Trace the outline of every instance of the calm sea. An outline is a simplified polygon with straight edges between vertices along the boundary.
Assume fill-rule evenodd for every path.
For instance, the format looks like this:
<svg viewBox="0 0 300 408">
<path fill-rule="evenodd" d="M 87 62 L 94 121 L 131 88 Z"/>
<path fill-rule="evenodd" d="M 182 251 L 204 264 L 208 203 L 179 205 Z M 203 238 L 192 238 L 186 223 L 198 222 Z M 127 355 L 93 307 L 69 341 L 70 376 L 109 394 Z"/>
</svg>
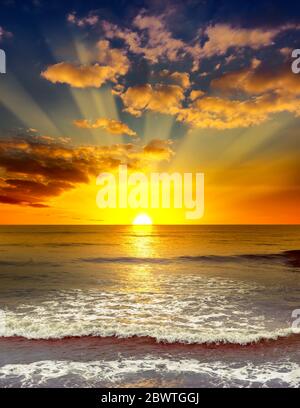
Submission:
<svg viewBox="0 0 300 408">
<path fill-rule="evenodd" d="M 300 336 L 292 328 L 292 311 L 300 308 L 300 226 L 29 226 L 1 226 L 0 231 L 0 387 L 53 387 L 168 386 L 225 387 L 300 386 Z"/>
</svg>

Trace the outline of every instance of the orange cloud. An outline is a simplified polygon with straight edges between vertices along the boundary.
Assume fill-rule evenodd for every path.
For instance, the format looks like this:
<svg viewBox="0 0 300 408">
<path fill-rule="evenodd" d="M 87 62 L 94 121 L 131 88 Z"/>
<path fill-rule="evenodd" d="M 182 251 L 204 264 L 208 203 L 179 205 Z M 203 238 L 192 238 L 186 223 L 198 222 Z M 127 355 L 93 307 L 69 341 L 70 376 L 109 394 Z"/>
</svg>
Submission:
<svg viewBox="0 0 300 408">
<path fill-rule="evenodd" d="M 211 85 L 212 91 L 222 91 L 223 95 L 219 96 L 214 94 L 208 95 L 200 90 L 192 90 L 188 98 L 185 97 L 184 89 L 178 85 L 148 84 L 129 88 L 124 92 L 119 94 L 124 104 L 126 111 L 136 116 L 140 116 L 145 110 L 174 115 L 177 120 L 193 127 L 205 128 L 228 129 L 258 125 L 267 120 L 273 114 L 284 112 L 290 112 L 296 116 L 300 116 L 300 79 L 290 71 L 289 66 L 273 70 L 263 67 L 259 60 L 254 59 L 249 68 L 226 74 L 212 81 Z M 167 71 L 163 71 L 158 75 L 169 79 L 172 75 Z M 226 95 L 233 92 L 237 95 Z M 241 90 L 245 95 L 241 97 Z M 183 102 L 188 102 L 184 107 Z"/>
<path fill-rule="evenodd" d="M 243 69 L 225 74 L 219 78 L 215 79 L 210 83 L 213 90 L 222 91 L 224 97 L 196 95 L 193 90 L 190 97 L 193 103 L 178 113 L 177 119 L 186 123 L 194 127 L 207 128 L 228 129 L 238 127 L 245 127 L 259 124 L 268 119 L 270 115 L 282 112 L 289 112 L 297 116 L 300 116 L 300 78 L 292 73 L 289 67 L 281 67 L 274 70 L 261 66 L 260 61 L 254 60 L 250 68 Z M 242 91 L 246 97 L 239 98 Z M 236 97 L 234 99 L 231 94 Z"/>
<path fill-rule="evenodd" d="M 179 71 L 171 72 L 166 69 L 165 69 L 161 71 L 157 74 L 157 78 L 165 80 L 170 83 L 176 84 L 183 88 L 183 89 L 187 89 L 190 88 L 191 84 L 190 77 L 188 73 L 186 72 L 177 72 Z"/>
<path fill-rule="evenodd" d="M 201 90 L 192 90 L 189 96 L 189 99 L 193 101 L 199 98 L 200 97 L 202 97 L 205 93 Z"/>
<path fill-rule="evenodd" d="M 71 63 L 62 62 L 53 65 L 49 67 L 41 74 L 44 78 L 53 83 L 64 83 L 74 87 L 80 88 L 93 87 L 100 88 L 107 80 L 113 79 L 114 75 L 113 76 L 110 67 L 103 67 L 98 64 L 88 66 L 84 65 L 78 66 Z"/>
<path fill-rule="evenodd" d="M 171 147 L 172 145 L 172 141 L 170 140 L 165 140 L 153 139 L 143 148 L 143 152 L 148 156 L 154 157 L 156 159 L 165 160 L 169 161 L 170 159 L 174 154 L 174 152 Z"/>
<path fill-rule="evenodd" d="M 208 38 L 201 51 L 201 55 L 208 57 L 215 55 L 222 55 L 226 53 L 229 48 L 233 47 L 238 48 L 249 47 L 253 49 L 258 49 L 272 44 L 274 38 L 283 28 L 271 29 L 249 28 L 234 27 L 227 24 L 215 24 L 217 25 L 206 27 L 205 33 Z"/>
<path fill-rule="evenodd" d="M 184 98 L 184 91 L 179 85 L 169 85 L 157 84 L 153 86 L 149 84 L 141 85 L 128 88 L 124 93 L 120 94 L 120 96 L 124 104 L 125 108 L 124 110 L 135 116 L 140 116 L 145 109 L 157 112 L 173 115 L 177 113 L 181 107 L 181 103 Z"/>
<path fill-rule="evenodd" d="M 53 83 L 64 83 L 77 88 L 82 88 L 93 87 L 100 88 L 106 81 L 111 81 L 115 82 L 120 75 L 125 75 L 128 71 L 130 65 L 128 59 L 122 50 L 116 49 L 111 49 L 109 46 L 109 42 L 104 40 L 105 41 L 99 41 L 97 45 L 98 50 L 97 63 L 90 65 L 78 65 L 67 62 L 61 62 L 48 67 L 45 71 L 41 73 L 41 76 Z M 103 65 L 99 65 L 100 62 Z"/>
<path fill-rule="evenodd" d="M 111 68 L 113 79 L 114 79 L 121 75 L 125 75 L 128 71 L 130 67 L 130 63 L 124 51 L 119 49 L 110 48 L 110 43 L 106 40 L 102 40 L 97 42 L 98 54 L 98 59 L 97 57 L 98 62 L 106 66 Z"/>
<path fill-rule="evenodd" d="M 124 135 L 132 136 L 136 136 L 136 132 L 132 130 L 124 123 L 116 120 L 104 118 L 99 118 L 93 122 L 86 120 L 87 119 L 73 121 L 75 125 L 79 128 L 88 129 L 94 129 L 101 128 L 108 132 L 112 134 L 119 135 L 126 134 Z"/>
<path fill-rule="evenodd" d="M 229 99 L 213 96 L 209 96 L 197 99 L 188 107 L 181 110 L 177 116 L 177 119 L 186 123 L 193 127 L 204 128 L 229 129 L 240 127 L 246 127 L 260 124 L 269 118 L 269 115 L 286 111 L 299 115 L 300 113 L 300 100 L 293 97 L 286 97 L 268 94 L 245 100 Z"/>
<path fill-rule="evenodd" d="M 284 94 L 300 95 L 300 77 L 292 73 L 291 68 L 287 66 L 282 67 L 271 70 L 270 68 L 261 66 L 261 64 L 254 64 L 249 68 L 224 74 L 223 76 L 212 81 L 212 88 L 225 92 L 242 91 L 248 94 L 260 94 L 268 92 L 274 92 Z"/>
</svg>

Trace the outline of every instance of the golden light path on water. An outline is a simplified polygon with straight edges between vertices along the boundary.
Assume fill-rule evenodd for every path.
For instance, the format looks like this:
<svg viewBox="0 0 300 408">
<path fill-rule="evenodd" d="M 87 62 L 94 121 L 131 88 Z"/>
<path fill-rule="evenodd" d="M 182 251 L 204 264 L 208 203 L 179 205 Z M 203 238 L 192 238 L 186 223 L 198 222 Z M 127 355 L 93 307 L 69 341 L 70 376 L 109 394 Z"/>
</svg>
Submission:
<svg viewBox="0 0 300 408">
<path fill-rule="evenodd" d="M 157 248 L 157 244 L 155 234 L 156 227 L 150 224 L 146 225 L 137 225 L 127 226 L 130 230 L 130 238 L 131 256 L 136 259 L 154 259 L 158 257 Z M 128 280 L 135 283 L 135 286 L 139 293 L 154 291 L 153 290 L 158 290 L 154 274 L 153 264 L 143 263 L 133 263 L 128 270 L 127 273 Z"/>
</svg>

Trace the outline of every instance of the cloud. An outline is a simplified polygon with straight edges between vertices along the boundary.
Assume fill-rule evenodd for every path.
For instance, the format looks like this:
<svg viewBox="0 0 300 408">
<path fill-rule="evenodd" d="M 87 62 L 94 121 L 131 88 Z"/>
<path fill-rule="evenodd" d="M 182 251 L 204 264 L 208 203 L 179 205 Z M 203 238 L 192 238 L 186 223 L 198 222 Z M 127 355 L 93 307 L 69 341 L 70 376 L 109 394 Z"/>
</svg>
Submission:
<svg viewBox="0 0 300 408">
<path fill-rule="evenodd" d="M 96 177 L 102 171 L 113 171 L 121 164 L 127 164 L 130 169 L 142 169 L 158 161 L 167 160 L 171 157 L 172 151 L 170 143 L 157 141 L 146 146 L 135 146 L 131 144 L 114 144 L 110 146 L 82 146 L 72 147 L 68 144 L 26 134 L 0 140 L 0 167 L 1 171 L 0 186 L 0 202 L 7 204 L 23 205 L 43 208 L 49 204 L 49 200 L 83 183 L 89 183 L 92 177 Z"/>
<path fill-rule="evenodd" d="M 284 108 L 279 103 L 277 106 L 275 99 L 269 100 L 257 97 L 257 100 L 245 101 L 233 100 L 212 96 L 204 96 L 203 91 L 192 91 L 190 95 L 191 103 L 185 107 L 181 106 L 184 96 L 183 89 L 175 85 L 154 85 L 146 84 L 144 85 L 128 88 L 126 92 L 120 95 L 125 106 L 124 110 L 135 116 L 140 116 L 144 111 L 148 110 L 164 114 L 174 115 L 176 119 L 190 126 L 195 127 L 207 128 L 211 127 L 221 129 L 249 126 L 260 123 L 267 119 L 268 115 L 268 109 L 273 112 L 280 111 Z M 293 105 L 293 101 L 290 101 L 290 109 Z"/>
<path fill-rule="evenodd" d="M 152 64 L 165 60 L 172 62 L 183 60 L 188 56 L 192 61 L 192 71 L 198 70 L 201 59 L 224 55 L 232 48 L 236 50 L 242 49 L 246 47 L 256 50 L 273 45 L 276 37 L 280 34 L 288 30 L 300 30 L 300 24 L 287 24 L 279 26 L 275 28 L 245 28 L 224 23 L 211 24 L 204 28 L 199 28 L 192 40 L 188 42 L 180 38 L 176 38 L 169 27 L 171 24 L 172 19 L 170 18 L 176 9 L 176 7 L 169 12 L 158 15 L 150 15 L 144 10 L 136 15 L 133 20 L 130 28 L 126 27 L 124 28 L 105 20 L 101 24 L 106 38 L 111 39 L 120 39 L 125 43 L 129 51 L 135 54 L 141 55 Z"/>
<path fill-rule="evenodd" d="M 112 94 L 117 95 L 119 96 L 123 91 L 124 93 L 125 87 L 125 86 L 121 84 L 116 84 L 112 89 L 112 91 L 111 89 Z"/>
<path fill-rule="evenodd" d="M 300 96 L 300 78 L 296 75 L 292 73 L 290 66 L 282 66 L 271 69 L 269 66 L 258 64 L 254 61 L 251 67 L 228 73 L 212 81 L 212 87 L 223 92 L 232 92 L 241 91 L 247 94 L 261 94 L 269 92 L 274 92 L 281 95 L 286 94 Z"/>
<path fill-rule="evenodd" d="M 183 88 L 183 89 L 187 89 L 191 87 L 190 75 L 186 72 L 177 72 L 179 71 L 171 72 L 165 68 L 164 70 L 160 71 L 156 74 L 157 78 L 161 80 L 167 81 L 167 83 L 176 84 Z"/>
<path fill-rule="evenodd" d="M 61 62 L 48 67 L 44 72 L 41 73 L 42 77 L 53 83 L 64 83 L 74 87 L 80 88 L 93 87 L 99 88 L 107 81 L 114 78 L 109 67 L 103 67 L 98 64 L 88 66 L 84 65 L 78 66 L 71 63 L 65 62 Z"/>
<path fill-rule="evenodd" d="M 100 128 L 112 134 L 119 135 L 125 134 L 126 135 L 135 137 L 138 134 L 132 130 L 124 123 L 116 120 L 104 118 L 98 118 L 93 122 L 86 120 L 87 119 L 73 121 L 75 125 L 79 128 L 88 129 L 96 129 Z"/>
<path fill-rule="evenodd" d="M 152 139 L 143 149 L 144 153 L 148 156 L 154 157 L 156 159 L 165 160 L 169 161 L 170 159 L 174 154 L 174 153 L 171 147 L 172 145 L 172 141 L 170 140 L 166 140 Z"/>
<path fill-rule="evenodd" d="M 205 93 L 200 90 L 192 90 L 187 99 L 184 93 L 184 89 L 178 85 L 147 84 L 128 88 L 125 92 L 119 94 L 124 104 L 125 110 L 135 116 L 140 116 L 144 111 L 148 110 L 161 113 L 174 115 L 178 121 L 182 122 L 192 127 L 205 128 L 228 129 L 258 125 L 269 119 L 271 115 L 283 112 L 289 112 L 296 116 L 300 116 L 300 81 L 297 75 L 293 74 L 288 67 L 280 67 L 272 70 L 263 66 L 259 60 L 253 59 L 250 67 L 225 74 L 211 82 L 211 92 Z M 215 95 L 216 91 L 221 91 L 221 96 Z M 163 76 L 170 76 L 168 72 L 163 72 Z"/>
<path fill-rule="evenodd" d="M 91 87 L 100 88 L 106 81 L 111 81 L 115 82 L 120 75 L 126 75 L 130 65 L 128 59 L 122 50 L 118 49 L 111 49 L 108 41 L 104 40 L 98 42 L 97 47 L 98 53 L 97 58 L 98 62 L 92 65 L 78 65 L 67 62 L 62 62 L 49 66 L 45 71 L 41 73 L 42 77 L 53 83 L 64 83 L 77 88 L 84 88 Z"/>
<path fill-rule="evenodd" d="M 144 12 L 140 12 L 134 19 L 132 24 L 134 29 L 132 30 L 127 28 L 123 29 L 105 20 L 102 25 L 107 38 L 118 38 L 125 41 L 131 52 L 143 55 L 146 59 L 152 63 L 157 63 L 160 59 L 165 58 L 171 61 L 176 61 L 180 53 L 184 51 L 185 43 L 180 39 L 174 38 L 171 32 L 166 27 L 166 14 L 162 14 L 158 16 L 152 16 L 148 15 Z"/>
<path fill-rule="evenodd" d="M 101 27 L 105 38 L 111 40 L 120 40 L 124 43 L 126 51 L 143 57 L 151 64 L 155 64 L 166 61 L 173 62 L 183 61 L 187 59 L 192 63 L 192 71 L 198 70 L 202 59 L 209 58 L 216 56 L 226 55 L 229 49 L 233 49 L 236 52 L 246 47 L 256 50 L 273 45 L 276 38 L 279 34 L 289 30 L 300 30 L 300 24 L 291 24 L 278 25 L 274 28 L 266 27 L 262 27 L 246 28 L 226 23 L 218 23 L 202 26 L 195 30 L 195 36 L 189 40 L 180 38 L 173 33 L 172 26 L 174 23 L 173 15 L 178 12 L 178 7 L 171 7 L 166 11 L 159 14 L 150 14 L 145 10 L 140 11 L 132 20 L 130 26 L 125 27 L 113 23 L 107 20 L 100 19 L 96 12 L 91 12 L 84 17 L 79 18 L 74 11 L 66 16 L 69 23 L 74 24 L 80 27 L 91 26 Z"/>
<path fill-rule="evenodd" d="M 70 23 L 75 25 L 79 27 L 91 26 L 95 26 L 99 21 L 99 17 L 95 14 L 92 12 L 91 12 L 86 16 L 81 18 L 77 17 L 77 16 L 76 12 L 72 12 L 67 15 L 67 21 Z"/>
<path fill-rule="evenodd" d="M 192 89 L 193 84 L 189 73 L 164 69 L 158 72 L 152 72 L 149 83 L 133 85 L 126 88 L 124 84 L 117 83 L 118 76 L 127 74 L 130 67 L 128 56 L 132 54 L 140 55 L 152 64 L 168 61 L 173 62 L 184 61 L 187 57 L 192 64 L 192 71 L 197 70 L 202 59 L 218 56 L 224 56 L 226 64 L 233 60 L 233 53 L 238 53 L 246 47 L 256 50 L 273 45 L 278 35 L 289 30 L 300 30 L 300 24 L 286 24 L 275 27 L 262 27 L 246 28 L 226 23 L 211 24 L 196 30 L 194 38 L 188 41 L 176 37 L 171 30 L 173 10 L 159 15 L 152 15 L 143 10 L 135 16 L 130 27 L 122 27 L 107 21 L 101 20 L 101 25 L 105 39 L 97 42 L 95 64 L 88 66 L 78 66 L 65 62 L 50 67 L 41 75 L 53 82 L 60 82 L 83 88 L 91 86 L 98 87 L 108 81 L 114 82 L 113 94 L 118 95 L 123 103 L 125 111 L 137 117 L 148 111 L 172 115 L 179 121 L 192 127 L 225 129 L 257 125 L 267 120 L 273 113 L 288 112 L 299 116 L 299 79 L 286 68 L 269 70 L 259 59 L 253 59 L 250 67 L 223 74 L 219 61 L 213 62 L 220 77 L 210 82 L 210 87 L 205 93 L 199 89 Z M 112 133 L 118 134 L 123 126 L 119 123 L 106 122 L 102 119 L 93 123 L 86 120 L 75 123 L 79 126 L 89 128 L 103 128 Z M 72 12 L 68 17 L 71 23 L 79 25 L 79 18 Z M 111 48 L 109 40 L 123 43 L 123 49 Z M 133 135 L 128 128 L 124 134 Z M 200 76 L 208 75 L 205 71 Z M 93 16 L 89 14 L 86 18 Z"/>
<path fill-rule="evenodd" d="M 98 57 L 98 61 L 105 66 L 110 67 L 112 71 L 112 74 L 114 79 L 121 75 L 125 75 L 128 71 L 130 67 L 130 63 L 124 51 L 120 49 L 116 49 L 110 48 L 110 43 L 106 40 L 101 40 L 97 42 L 97 47 L 99 52 Z"/>
<path fill-rule="evenodd" d="M 215 55 L 222 55 L 226 54 L 227 50 L 232 47 L 237 48 L 249 47 L 253 49 L 258 49 L 266 46 L 271 45 L 276 35 L 280 32 L 281 28 L 275 29 L 245 28 L 236 27 L 226 24 L 216 24 L 215 26 L 211 25 L 206 28 L 205 33 L 208 39 L 205 43 L 201 51 L 202 56 L 209 57 Z"/>
<path fill-rule="evenodd" d="M 181 110 L 177 117 L 177 119 L 193 127 L 205 128 L 228 129 L 238 127 L 246 127 L 263 122 L 267 117 L 267 113 L 261 109 L 262 102 L 254 101 L 246 101 L 232 100 L 224 98 L 211 96 L 208 96 L 196 99 L 193 103 L 186 108 Z"/>
<path fill-rule="evenodd" d="M 72 184 L 61 181 L 49 182 L 35 181 L 31 180 L 13 179 L 7 179 L 1 183 L 0 188 L 1 193 L 0 198 L 0 202 L 10 204 L 15 204 L 26 205 L 43 208 L 48 206 L 38 201 L 44 200 L 50 197 L 58 196 L 66 190 L 72 188 Z"/>
<path fill-rule="evenodd" d="M 293 49 L 289 47 L 281 47 L 283 48 L 279 49 L 279 52 L 286 58 L 287 58 L 291 57 L 292 53 L 292 51 Z"/>
<path fill-rule="evenodd" d="M 210 25 L 203 30 L 202 29 L 198 31 L 198 39 L 205 40 L 203 46 L 200 45 L 199 41 L 191 45 L 186 44 L 185 48 L 186 52 L 193 56 L 193 68 L 194 71 L 199 68 L 199 61 L 216 56 L 221 56 L 226 55 L 229 49 L 235 49 L 236 52 L 241 49 L 248 47 L 254 50 L 273 45 L 276 37 L 280 34 L 288 30 L 300 30 L 300 24 L 287 24 L 273 28 L 245 28 L 223 23 L 219 23 L 214 25 Z M 233 60 L 233 56 L 228 56 L 226 61 L 227 63 Z"/>
<path fill-rule="evenodd" d="M 240 127 L 247 127 L 260 124 L 265 121 L 273 114 L 286 111 L 294 114 L 300 116 L 300 100 L 292 96 L 289 97 L 280 95 L 268 94 L 258 96 L 247 99 L 232 99 L 214 96 L 209 96 L 196 99 L 193 103 L 186 108 L 182 109 L 177 116 L 177 120 L 181 121 L 191 126 L 201 128 L 230 129 Z"/>
<path fill-rule="evenodd" d="M 32 175 L 54 180 L 67 180 L 70 182 L 87 182 L 88 176 L 83 168 L 81 160 L 77 157 L 75 152 L 61 145 L 51 142 L 47 142 L 39 138 L 24 138 L 8 140 L 1 140 L 0 145 L 0 166 L 8 172 L 13 173 Z"/>
<path fill-rule="evenodd" d="M 256 50 L 275 44 L 274 43 L 275 38 L 281 33 L 288 30 L 300 30 L 300 25 L 296 24 L 287 24 L 279 26 L 275 28 L 245 28 L 223 23 L 213 25 L 209 25 L 203 32 L 202 36 L 207 39 L 202 47 L 194 47 L 194 49 L 190 49 L 190 52 L 194 54 L 194 58 L 207 58 L 218 55 L 225 55 L 230 48 L 241 49 L 247 47 Z"/>
<path fill-rule="evenodd" d="M 205 94 L 205 92 L 201 90 L 192 90 L 189 96 L 189 99 L 193 101 L 201 97 Z"/>
<path fill-rule="evenodd" d="M 300 116 L 300 78 L 292 73 L 289 66 L 283 66 L 271 68 L 262 64 L 257 60 L 253 60 L 250 67 L 227 73 L 218 78 L 214 79 L 211 83 L 211 88 L 215 91 L 220 91 L 223 96 L 210 96 L 197 98 L 192 104 L 178 114 L 177 119 L 193 126 L 202 128 L 211 127 L 222 129 L 238 127 L 245 127 L 259 124 L 270 118 L 270 115 L 282 112 L 290 112 L 296 116 Z"/>
<path fill-rule="evenodd" d="M 169 85 L 157 84 L 153 86 L 149 84 L 142 85 L 138 85 L 133 87 L 129 87 L 125 92 L 120 94 L 120 96 L 124 104 L 125 108 L 124 110 L 135 116 L 140 116 L 144 110 L 150 110 L 156 112 L 173 115 L 177 113 L 181 107 L 181 103 L 184 98 L 184 91 L 179 85 Z"/>
</svg>

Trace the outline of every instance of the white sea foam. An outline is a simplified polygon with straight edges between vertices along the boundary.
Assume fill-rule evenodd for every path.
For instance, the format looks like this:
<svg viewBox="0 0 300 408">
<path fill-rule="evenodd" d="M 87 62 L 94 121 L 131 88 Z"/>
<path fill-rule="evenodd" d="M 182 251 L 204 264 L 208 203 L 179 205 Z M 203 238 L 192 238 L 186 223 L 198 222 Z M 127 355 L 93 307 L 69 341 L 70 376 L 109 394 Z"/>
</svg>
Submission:
<svg viewBox="0 0 300 408">
<path fill-rule="evenodd" d="M 300 367 L 297 363 L 284 359 L 275 362 L 255 363 L 249 361 L 229 363 L 219 361 L 209 362 L 202 362 L 198 360 L 186 358 L 182 359 L 159 358 L 149 355 L 142 359 L 129 358 L 88 362 L 80 362 L 60 360 L 56 361 L 45 360 L 26 364 L 8 364 L 0 368 L 0 384 L 4 386 L 19 386 L 24 387 L 39 386 L 69 386 L 71 382 L 73 386 L 93 387 L 102 386 L 107 386 L 119 384 L 134 385 L 138 382 L 142 383 L 151 377 L 152 384 L 162 384 L 162 379 L 165 383 L 172 382 L 172 376 L 178 379 L 178 373 L 186 385 L 189 381 L 189 375 L 191 381 L 199 386 L 222 387 L 234 386 L 239 387 L 257 387 L 280 386 L 298 387 L 300 383 Z"/>
<path fill-rule="evenodd" d="M 158 342 L 171 343 L 196 344 L 225 344 L 229 343 L 234 344 L 245 345 L 255 343 L 264 340 L 276 340 L 283 337 L 287 337 L 295 332 L 290 329 L 279 329 L 273 332 L 263 332 L 250 334 L 244 333 L 230 333 L 225 330 L 219 333 L 186 333 L 186 331 L 182 331 L 166 333 L 165 331 L 141 329 L 137 325 L 135 329 L 125 327 L 115 328 L 83 330 L 78 326 L 73 328 L 57 327 L 56 328 L 48 326 L 36 329 L 32 328 L 21 328 L 18 330 L 7 330 L 1 333 L 1 337 L 9 337 L 18 336 L 30 339 L 62 339 L 68 337 L 82 337 L 86 336 L 107 337 L 116 337 L 122 339 L 134 337 L 149 337 L 154 339 Z"/>
<path fill-rule="evenodd" d="M 250 328 L 242 324 L 234 327 L 226 327 L 215 325 L 215 327 L 207 327 L 209 326 L 195 328 L 194 326 L 173 323 L 169 325 L 152 322 L 132 321 L 118 322 L 111 318 L 103 317 L 98 320 L 93 316 L 89 315 L 89 319 L 82 317 L 74 321 L 68 321 L 68 318 L 53 320 L 52 321 L 42 315 L 38 317 L 27 317 L 13 316 L 9 315 L 6 319 L 6 324 L 0 325 L 0 337 L 11 337 L 18 336 L 30 339 L 60 339 L 68 337 L 82 337 L 86 336 L 128 338 L 135 337 L 149 337 L 154 339 L 158 342 L 194 344 L 228 343 L 244 345 L 261 341 L 262 340 L 273 340 L 295 334 L 295 330 L 289 327 L 272 330 L 268 330 L 260 326 Z"/>
<path fill-rule="evenodd" d="M 158 342 L 178 343 L 230 343 L 243 345 L 266 339 L 274 340 L 295 333 L 288 320 L 289 316 L 284 309 L 280 307 L 280 298 L 276 308 L 263 307 L 268 289 L 254 284 L 237 282 L 227 279 L 203 278 L 195 277 L 187 283 L 185 277 L 178 277 L 172 281 L 172 291 L 165 291 L 126 292 L 87 290 L 60 290 L 43 297 L 40 303 L 27 298 L 14 309 L 3 310 L 0 327 L 0 336 L 5 337 L 19 336 L 30 339 L 57 339 L 67 337 L 79 337 L 88 336 L 129 338 L 134 336 L 155 338 Z M 168 283 L 160 282 L 161 288 Z"/>
</svg>

